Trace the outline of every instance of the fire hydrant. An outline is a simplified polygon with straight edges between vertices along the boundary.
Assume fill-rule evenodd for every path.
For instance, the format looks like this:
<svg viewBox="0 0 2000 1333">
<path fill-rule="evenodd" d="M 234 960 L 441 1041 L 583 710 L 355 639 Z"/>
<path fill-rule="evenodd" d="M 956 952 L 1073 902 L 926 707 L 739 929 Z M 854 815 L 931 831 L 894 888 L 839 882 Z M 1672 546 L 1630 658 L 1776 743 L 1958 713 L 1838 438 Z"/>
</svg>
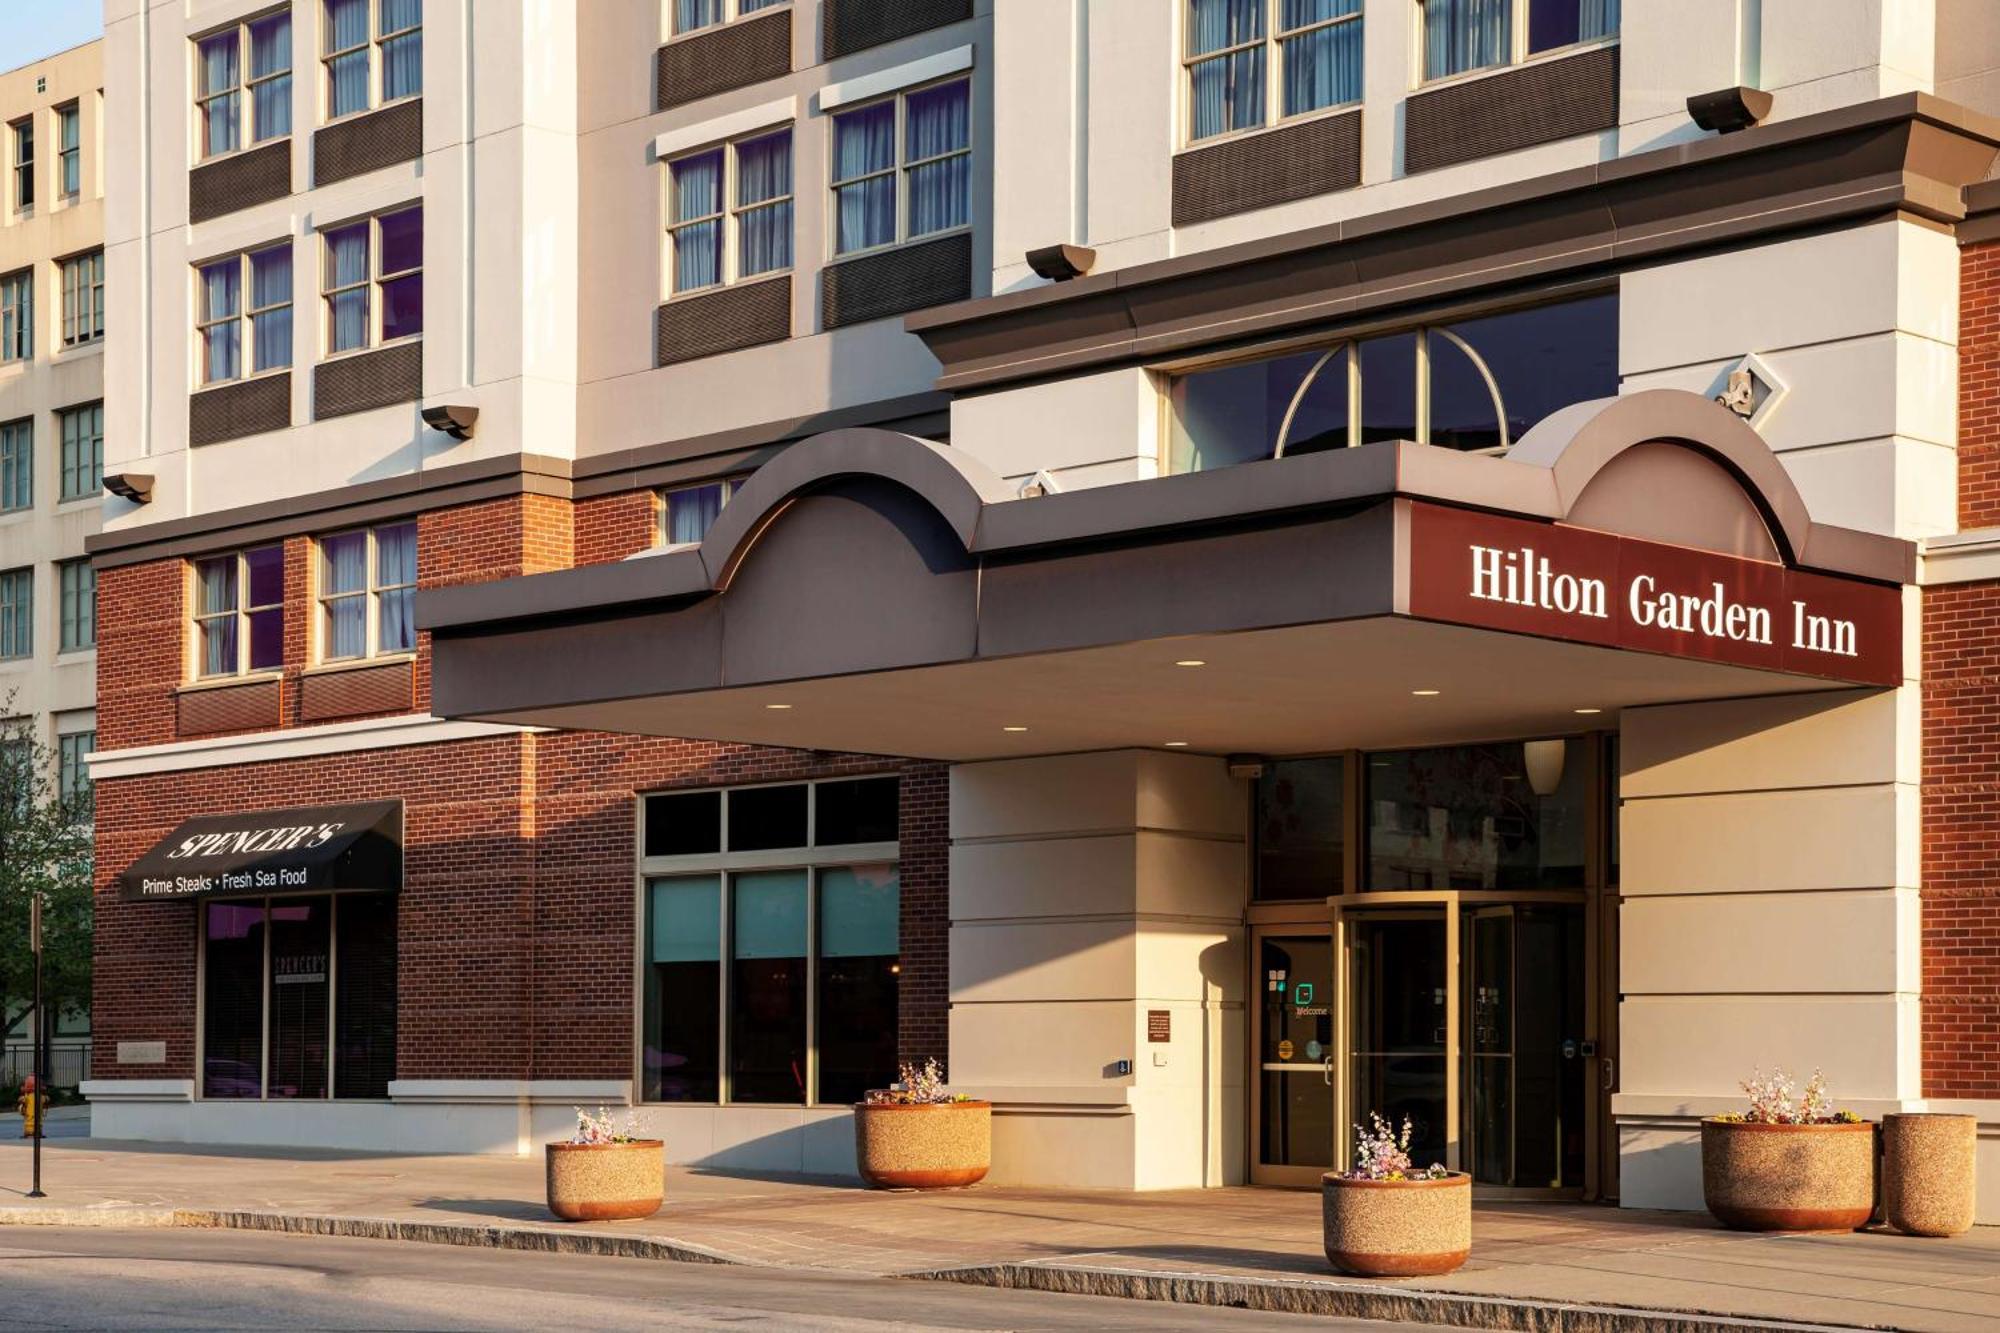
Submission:
<svg viewBox="0 0 2000 1333">
<path fill-rule="evenodd" d="M 22 1138 L 31 1137 L 35 1134 L 37 1117 L 46 1111 L 47 1095 L 38 1093 L 35 1077 L 31 1075 L 24 1080 L 17 1107 L 23 1118 Z"/>
</svg>

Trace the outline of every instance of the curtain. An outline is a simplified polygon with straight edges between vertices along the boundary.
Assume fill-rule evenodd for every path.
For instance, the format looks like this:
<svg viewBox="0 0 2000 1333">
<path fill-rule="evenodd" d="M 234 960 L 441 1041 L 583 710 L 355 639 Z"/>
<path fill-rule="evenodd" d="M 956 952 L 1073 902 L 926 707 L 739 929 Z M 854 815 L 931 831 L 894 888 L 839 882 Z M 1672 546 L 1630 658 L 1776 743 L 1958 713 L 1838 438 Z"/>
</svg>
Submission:
<svg viewBox="0 0 2000 1333">
<path fill-rule="evenodd" d="M 367 650 L 366 635 L 367 539 L 365 533 L 351 533 L 322 540 L 322 591 L 326 615 L 324 655 L 329 658 L 350 658 L 364 656 Z"/>
<path fill-rule="evenodd" d="M 416 577 L 416 528 L 411 523 L 376 530 L 376 584 L 382 590 L 378 596 L 378 650 L 384 652 L 411 651 L 417 642 L 413 615 Z"/>
<path fill-rule="evenodd" d="M 419 27 L 422 20 L 422 0 L 379 0 L 378 11 L 378 35 L 385 35 Z"/>
<path fill-rule="evenodd" d="M 203 562 L 198 566 L 199 616 L 217 618 L 201 620 L 202 675 L 232 674 L 237 668 L 236 637 L 236 557 L 230 556 Z"/>
<path fill-rule="evenodd" d="M 950 152 L 958 155 L 917 166 L 909 171 L 910 236 L 919 236 L 967 224 L 969 220 L 971 160 L 968 152 L 970 127 L 969 84 L 962 82 L 914 94 L 908 98 L 906 109 L 906 160 L 916 162 Z"/>
<path fill-rule="evenodd" d="M 345 351 L 365 345 L 368 334 L 368 292 L 365 284 L 368 277 L 368 225 L 364 223 L 327 233 L 326 239 L 326 285 L 330 288 L 361 284 L 328 296 L 330 325 L 329 338 L 331 351 Z"/>
<path fill-rule="evenodd" d="M 281 14 L 250 24 L 250 70 L 252 81 L 252 137 L 257 142 L 288 134 L 291 127 L 291 60 L 289 15 Z"/>
<path fill-rule="evenodd" d="M 237 95 L 232 90 L 238 86 L 239 76 L 237 35 L 233 31 L 204 41 L 199 48 L 200 82 L 202 96 L 208 99 L 202 105 L 203 127 L 203 156 L 209 156 L 234 150 L 239 146 L 237 114 Z"/>
<path fill-rule="evenodd" d="M 718 515 L 724 502 L 724 485 L 717 483 L 674 491 L 667 496 L 667 540 L 669 544 L 699 543 Z"/>
<path fill-rule="evenodd" d="M 290 365 L 292 346 L 291 304 L 292 300 L 292 255 L 289 247 L 280 247 L 251 256 L 251 315 L 252 369 L 259 371 Z"/>
<path fill-rule="evenodd" d="M 204 384 L 234 379 L 240 374 L 238 315 L 240 311 L 239 261 L 233 258 L 207 266 L 200 270 L 204 350 Z"/>
<path fill-rule="evenodd" d="M 1620 25 L 1620 0 L 1580 0 L 1581 6 L 1579 40 L 1592 40 L 1612 35 L 1618 32 Z"/>
<path fill-rule="evenodd" d="M 717 216 L 723 209 L 722 190 L 723 157 L 719 150 L 676 161 L 672 168 L 672 217 L 677 224 L 689 219 L 709 219 L 677 226 L 674 231 L 674 290 L 684 292 L 714 285 L 722 280 L 721 261 L 722 222 Z"/>
<path fill-rule="evenodd" d="M 1425 78 L 1438 78 L 1507 62 L 1511 43 L 1511 0 L 1424 0 L 1425 52 Z"/>
<path fill-rule="evenodd" d="M 1282 114 L 1287 116 L 1361 100 L 1362 23 L 1342 22 L 1288 39 L 1281 34 L 1315 22 L 1360 12 L 1360 0 L 1283 0 L 1280 25 L 1284 80 Z"/>
<path fill-rule="evenodd" d="M 385 102 L 416 95 L 422 91 L 422 34 L 419 30 L 381 42 L 382 62 L 382 95 Z"/>
<path fill-rule="evenodd" d="M 834 176 L 836 183 L 836 253 L 844 253 L 894 242 L 897 237 L 896 190 L 893 172 L 896 160 L 894 103 L 887 102 L 835 117 Z M 890 172 L 864 181 L 856 178 L 876 172 Z"/>
<path fill-rule="evenodd" d="M 738 7 L 739 15 L 747 14 L 789 2 L 791 0 L 739 0 Z"/>
<path fill-rule="evenodd" d="M 368 0 L 325 0 L 325 46 L 327 51 L 349 51 L 329 61 L 328 115 L 335 117 L 366 109 L 369 104 Z"/>
<path fill-rule="evenodd" d="M 723 22 L 724 0 L 675 0 L 674 31 L 677 35 Z M 755 5 L 749 5 L 745 8 L 762 7 Z"/>
<path fill-rule="evenodd" d="M 1191 65 L 1191 115 L 1190 138 L 1195 140 L 1263 123 L 1264 115 L 1264 0 L 1190 0 L 1188 19 L 1188 53 L 1192 57 L 1254 40 L 1261 44 L 1246 50 Z"/>
<path fill-rule="evenodd" d="M 792 206 L 789 199 L 738 214 L 739 276 L 748 276 L 788 268 L 792 262 Z M 790 131 L 741 145 L 737 149 L 737 205 L 742 208 L 789 196 L 793 191 Z"/>
</svg>

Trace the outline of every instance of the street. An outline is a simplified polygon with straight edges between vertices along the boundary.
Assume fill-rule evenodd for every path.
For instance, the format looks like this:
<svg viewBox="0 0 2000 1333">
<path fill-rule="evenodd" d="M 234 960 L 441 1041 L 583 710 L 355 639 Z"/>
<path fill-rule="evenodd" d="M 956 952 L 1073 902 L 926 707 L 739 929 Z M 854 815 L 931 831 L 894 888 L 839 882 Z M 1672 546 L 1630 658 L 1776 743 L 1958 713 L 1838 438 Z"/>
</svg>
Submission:
<svg viewBox="0 0 2000 1333">
<path fill-rule="evenodd" d="M 242 1329 L 415 1330 L 712 1328 L 746 1325 L 821 1330 L 877 1328 L 1165 1330 L 1186 1328 L 1338 1330 L 1382 1327 L 1361 1322 L 785 1270 L 495 1251 L 377 1241 L 194 1230 L 11 1227 L 0 1234 L 0 1329 Z"/>
</svg>

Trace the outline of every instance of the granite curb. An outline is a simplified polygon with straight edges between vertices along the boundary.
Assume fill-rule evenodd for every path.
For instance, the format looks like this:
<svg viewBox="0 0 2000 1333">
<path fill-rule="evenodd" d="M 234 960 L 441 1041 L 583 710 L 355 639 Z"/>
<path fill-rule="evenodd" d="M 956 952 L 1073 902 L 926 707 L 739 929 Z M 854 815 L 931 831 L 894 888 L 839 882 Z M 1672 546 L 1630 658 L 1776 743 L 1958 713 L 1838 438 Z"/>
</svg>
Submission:
<svg viewBox="0 0 2000 1333">
<path fill-rule="evenodd" d="M 1504 1333 L 1848 1333 L 1880 1326 L 1797 1322 L 1680 1311 L 1467 1294 L 1348 1282 L 1254 1278 L 1231 1275 L 1136 1270 L 1034 1261 L 903 1273 L 903 1278 L 1076 1295 L 1085 1295 L 1488 1330 Z"/>
</svg>

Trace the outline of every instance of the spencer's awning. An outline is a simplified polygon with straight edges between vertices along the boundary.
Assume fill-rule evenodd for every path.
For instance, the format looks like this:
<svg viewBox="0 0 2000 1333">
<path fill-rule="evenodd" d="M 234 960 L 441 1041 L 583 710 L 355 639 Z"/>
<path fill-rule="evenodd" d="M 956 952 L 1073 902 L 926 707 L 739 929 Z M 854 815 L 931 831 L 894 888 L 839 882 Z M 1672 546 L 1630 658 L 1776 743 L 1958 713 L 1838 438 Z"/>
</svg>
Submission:
<svg viewBox="0 0 2000 1333">
<path fill-rule="evenodd" d="M 402 881 L 402 802 L 384 801 L 194 817 L 182 823 L 120 875 L 123 896 L 129 900 L 239 897 L 288 892 L 331 889 L 395 891 Z"/>
</svg>

